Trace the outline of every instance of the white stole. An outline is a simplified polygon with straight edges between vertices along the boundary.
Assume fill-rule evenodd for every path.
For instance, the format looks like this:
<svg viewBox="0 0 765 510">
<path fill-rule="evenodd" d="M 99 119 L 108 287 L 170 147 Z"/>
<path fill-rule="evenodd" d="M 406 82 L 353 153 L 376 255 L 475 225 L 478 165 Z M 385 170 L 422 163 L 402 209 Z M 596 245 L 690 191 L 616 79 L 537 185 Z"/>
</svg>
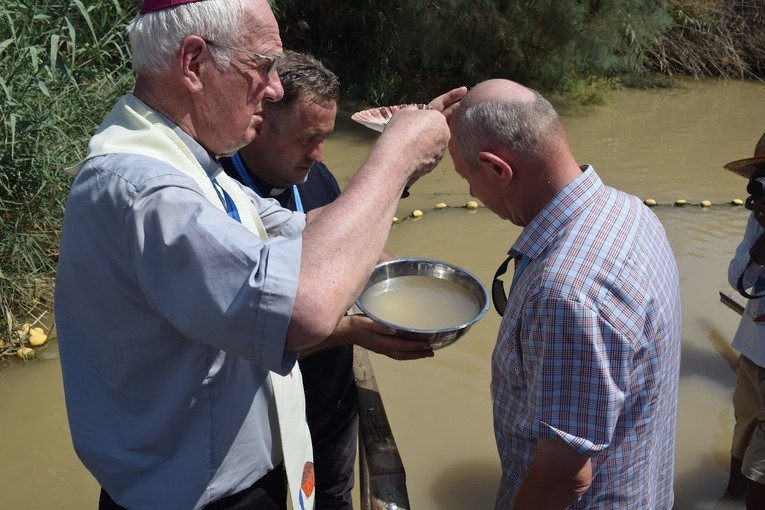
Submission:
<svg viewBox="0 0 765 510">
<path fill-rule="evenodd" d="M 194 180 L 210 203 L 225 212 L 225 207 L 210 178 L 185 144 L 164 121 L 161 117 L 131 93 L 122 97 L 106 117 L 89 143 L 86 159 L 79 164 L 65 170 L 72 175 L 76 174 L 87 160 L 96 156 L 118 153 L 129 153 L 150 157 L 169 164 Z M 270 371 L 270 376 L 276 404 L 279 431 L 292 506 L 295 510 L 313 509 L 315 499 L 313 457 L 311 439 L 305 416 L 305 399 L 300 369 L 297 363 L 286 377 Z M 213 176 L 224 191 L 230 196 L 237 208 L 242 224 L 263 240 L 267 239 L 267 233 L 254 205 L 237 183 L 221 169 Z"/>
</svg>

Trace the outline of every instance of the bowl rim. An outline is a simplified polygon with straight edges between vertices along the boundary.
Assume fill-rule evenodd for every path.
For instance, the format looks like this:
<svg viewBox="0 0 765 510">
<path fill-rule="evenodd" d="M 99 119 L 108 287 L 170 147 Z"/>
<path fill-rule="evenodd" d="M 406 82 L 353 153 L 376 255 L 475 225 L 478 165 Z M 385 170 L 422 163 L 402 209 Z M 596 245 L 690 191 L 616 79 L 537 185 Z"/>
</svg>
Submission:
<svg viewBox="0 0 765 510">
<path fill-rule="evenodd" d="M 434 329 L 423 329 L 406 327 L 391 323 L 369 312 L 367 308 L 361 303 L 361 298 L 369 286 L 368 281 L 365 285 L 355 301 L 355 305 L 360 309 L 362 313 L 376 322 L 401 332 L 428 335 L 433 335 L 457 332 L 469 328 L 485 316 L 491 303 L 488 291 L 482 281 L 469 271 L 456 265 L 440 260 L 428 258 L 416 257 L 399 257 L 380 262 L 374 266 L 373 272 L 370 275 L 370 279 L 373 273 L 381 268 L 394 263 L 421 262 L 444 266 L 464 275 L 473 281 L 478 287 L 483 295 L 484 304 L 475 316 L 470 320 L 464 323 L 446 328 Z"/>
</svg>

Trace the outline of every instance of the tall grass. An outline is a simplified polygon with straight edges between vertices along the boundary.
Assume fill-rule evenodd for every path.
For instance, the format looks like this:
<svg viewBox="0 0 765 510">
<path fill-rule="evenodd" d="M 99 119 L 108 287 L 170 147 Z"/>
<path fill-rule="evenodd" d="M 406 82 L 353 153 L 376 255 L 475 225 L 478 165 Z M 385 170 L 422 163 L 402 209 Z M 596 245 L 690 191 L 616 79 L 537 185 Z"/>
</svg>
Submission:
<svg viewBox="0 0 765 510">
<path fill-rule="evenodd" d="M 762 78 L 765 74 L 765 2 L 761 0 L 669 0 L 667 9 L 673 20 L 671 27 L 659 35 L 647 50 L 647 61 L 652 68 L 669 75 L 679 74 L 697 77 L 714 76 L 737 78 Z"/>
<path fill-rule="evenodd" d="M 60 170 L 82 159 L 89 138 L 100 120 L 118 96 L 130 88 L 132 81 L 124 24 L 135 15 L 135 7 L 127 11 L 118 0 L 85 3 L 80 0 L 5 0 L 0 6 L 0 138 L 0 339 L 4 339 L 4 346 L 0 347 L 0 357 L 15 351 L 19 339 L 13 333 L 19 322 L 40 320 L 51 308 L 52 279 L 57 259 L 60 224 L 70 179 Z"/>
</svg>

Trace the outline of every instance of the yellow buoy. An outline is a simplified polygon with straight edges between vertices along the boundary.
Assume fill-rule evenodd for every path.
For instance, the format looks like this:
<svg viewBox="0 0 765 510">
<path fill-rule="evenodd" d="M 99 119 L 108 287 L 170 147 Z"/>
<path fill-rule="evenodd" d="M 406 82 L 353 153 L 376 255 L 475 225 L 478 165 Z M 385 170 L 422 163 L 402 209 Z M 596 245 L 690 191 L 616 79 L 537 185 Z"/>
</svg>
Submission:
<svg viewBox="0 0 765 510">
<path fill-rule="evenodd" d="M 711 206 L 712 204 L 711 202 L 707 200 L 704 200 L 700 202 L 700 206 L 703 208 L 706 208 Z"/>
<path fill-rule="evenodd" d="M 414 210 L 411 215 L 412 215 L 413 218 L 419 218 L 423 216 L 423 212 L 421 210 L 417 209 L 418 210 Z"/>
<path fill-rule="evenodd" d="M 744 204 L 744 201 L 740 199 L 734 199 L 731 201 L 731 205 L 738 206 L 740 206 Z"/>
<path fill-rule="evenodd" d="M 444 203 L 442 202 L 435 204 L 435 209 L 440 210 L 445 210 L 447 207 L 448 206 Z"/>
<path fill-rule="evenodd" d="M 36 352 L 34 349 L 27 347 L 21 347 L 16 352 L 16 356 L 20 359 L 25 360 L 23 361 L 28 361 L 36 357 Z"/>
<path fill-rule="evenodd" d="M 465 206 L 468 210 L 476 210 L 478 207 L 478 203 L 475 201 L 468 201 Z"/>
<path fill-rule="evenodd" d="M 674 202 L 675 207 L 676 206 L 683 206 L 687 205 L 687 201 L 683 199 L 679 199 Z"/>
<path fill-rule="evenodd" d="M 650 207 L 656 206 L 657 204 L 656 200 L 652 199 L 649 198 L 644 201 L 644 204 Z"/>
<path fill-rule="evenodd" d="M 39 327 L 35 327 L 30 330 L 28 340 L 29 344 L 35 347 L 43 345 L 47 341 L 48 337 L 45 333 L 43 329 Z"/>
</svg>

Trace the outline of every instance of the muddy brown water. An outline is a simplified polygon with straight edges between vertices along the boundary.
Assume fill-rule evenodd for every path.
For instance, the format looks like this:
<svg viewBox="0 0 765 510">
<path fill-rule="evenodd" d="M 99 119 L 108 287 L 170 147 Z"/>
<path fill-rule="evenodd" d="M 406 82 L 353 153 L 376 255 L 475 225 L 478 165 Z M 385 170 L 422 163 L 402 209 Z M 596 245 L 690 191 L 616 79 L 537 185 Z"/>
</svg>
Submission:
<svg viewBox="0 0 765 510">
<path fill-rule="evenodd" d="M 738 354 L 729 347 L 739 316 L 720 302 L 718 291 L 732 292 L 726 281 L 727 265 L 743 232 L 747 216 L 745 209 L 728 205 L 733 198 L 745 198 L 745 180 L 721 168 L 727 161 L 751 156 L 756 143 L 765 128 L 765 84 L 690 80 L 681 88 L 670 90 L 626 90 L 617 92 L 608 105 L 565 114 L 571 143 L 578 162 L 593 164 L 605 183 L 660 204 L 654 209 L 667 231 L 680 268 L 683 305 L 683 338 L 676 464 L 676 509 L 742 509 L 744 505 L 718 502 L 726 481 L 733 416 L 731 397 L 735 382 L 732 364 Z M 395 438 L 406 468 L 411 507 L 417 510 L 492 510 L 499 477 L 499 464 L 494 443 L 489 389 L 490 359 L 500 318 L 492 310 L 461 339 L 425 361 L 396 362 L 372 353 L 372 361 Z M 41 359 L 25 365 L 14 360 L 0 370 L 0 414 L 3 432 L 0 442 L 0 509 L 83 509 L 96 507 L 98 486 L 73 453 L 66 418 L 56 342 L 41 350 Z M 471 212 L 461 206 L 471 199 L 448 158 L 412 188 L 412 196 L 400 202 L 397 216 L 403 220 L 392 228 L 387 250 L 395 255 L 435 258 L 461 266 L 489 285 L 495 270 L 520 230 L 484 208 Z M 347 120 L 344 112 L 326 148 L 326 161 L 344 187 L 378 135 Z M 678 199 L 688 200 L 689 207 L 671 206 Z M 714 203 L 709 209 L 696 206 L 703 199 Z M 409 216 L 416 208 L 425 213 L 417 220 Z M 450 207 L 440 212 L 433 207 L 443 201 Z"/>
</svg>

